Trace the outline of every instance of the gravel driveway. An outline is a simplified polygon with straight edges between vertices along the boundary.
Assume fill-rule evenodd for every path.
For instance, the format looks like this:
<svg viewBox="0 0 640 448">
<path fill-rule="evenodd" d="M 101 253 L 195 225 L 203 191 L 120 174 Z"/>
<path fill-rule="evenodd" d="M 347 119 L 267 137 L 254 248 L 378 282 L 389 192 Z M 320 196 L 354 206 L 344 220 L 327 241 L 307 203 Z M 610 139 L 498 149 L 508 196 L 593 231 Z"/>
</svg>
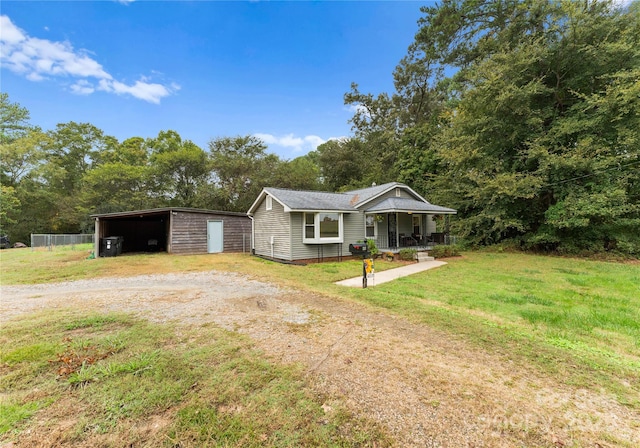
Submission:
<svg viewBox="0 0 640 448">
<path fill-rule="evenodd" d="M 474 347 L 445 333 L 351 302 L 282 288 L 233 273 L 201 272 L 87 280 L 53 284 L 0 287 L 0 321 L 29 312 L 58 308 L 129 312 L 154 321 L 178 321 L 189 325 L 211 323 L 249 335 L 262 350 L 278 362 L 299 362 L 306 366 L 310 383 L 335 403 L 345 405 L 359 415 L 374 419 L 386 427 L 400 447 L 413 447 L 612 446 L 612 439 L 634 446 L 640 445 L 640 416 L 607 394 L 568 387 L 535 372 L 509 363 L 507 354 L 493 353 Z"/>
</svg>

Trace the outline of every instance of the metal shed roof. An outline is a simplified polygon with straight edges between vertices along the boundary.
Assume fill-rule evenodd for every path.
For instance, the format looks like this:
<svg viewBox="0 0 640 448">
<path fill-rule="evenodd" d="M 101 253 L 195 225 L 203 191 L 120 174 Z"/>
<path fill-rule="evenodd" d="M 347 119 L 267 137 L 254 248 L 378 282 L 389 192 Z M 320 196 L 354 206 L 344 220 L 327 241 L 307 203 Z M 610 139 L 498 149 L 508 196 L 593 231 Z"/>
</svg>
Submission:
<svg viewBox="0 0 640 448">
<path fill-rule="evenodd" d="M 163 208 L 159 208 L 140 210 L 118 212 L 89 215 L 93 218 L 110 218 L 144 216 L 148 216 L 164 214 L 172 212 L 200 213 L 207 214 L 213 214 L 233 216 L 247 216 L 246 213 L 237 212 L 221 211 L 195 208 L 173 207 L 167 207 Z"/>
</svg>

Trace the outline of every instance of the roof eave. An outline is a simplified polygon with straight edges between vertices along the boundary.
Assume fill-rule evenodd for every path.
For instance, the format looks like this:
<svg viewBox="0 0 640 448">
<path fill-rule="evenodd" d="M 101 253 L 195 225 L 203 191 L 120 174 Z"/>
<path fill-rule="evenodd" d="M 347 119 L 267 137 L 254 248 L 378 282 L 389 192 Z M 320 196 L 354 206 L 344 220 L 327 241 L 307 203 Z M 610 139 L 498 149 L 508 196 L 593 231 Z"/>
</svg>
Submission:
<svg viewBox="0 0 640 448">
<path fill-rule="evenodd" d="M 266 198 L 266 196 L 270 196 L 277 202 L 282 205 L 286 213 L 291 209 L 283 202 L 279 199 L 271 192 L 267 191 L 267 188 L 263 188 L 263 189 L 249 209 L 246 215 L 252 216 L 260 203 L 260 202 Z"/>
<path fill-rule="evenodd" d="M 427 210 L 405 209 L 392 208 L 388 209 L 376 210 L 373 211 L 365 210 L 364 213 L 369 214 L 395 213 L 420 214 L 427 214 L 442 215 L 446 214 L 449 215 L 453 215 L 457 214 L 457 210 L 449 210 L 445 211 L 435 210 Z"/>
<path fill-rule="evenodd" d="M 373 200 L 378 198 L 383 195 L 396 188 L 402 188 L 407 190 L 417 198 L 423 202 L 428 204 L 429 202 L 424 198 L 407 185 L 402 183 L 397 182 L 390 185 L 390 186 L 378 194 L 361 202 L 355 204 L 355 208 L 360 208 Z"/>
<path fill-rule="evenodd" d="M 251 206 L 247 212 L 247 215 L 251 216 L 254 214 L 255 210 L 259 204 L 264 198 L 267 194 L 265 188 L 263 188 L 261 192 Z"/>
<path fill-rule="evenodd" d="M 357 210 L 337 209 L 285 209 L 285 212 L 293 212 L 316 213 L 345 213 L 356 214 L 361 212 Z"/>
</svg>

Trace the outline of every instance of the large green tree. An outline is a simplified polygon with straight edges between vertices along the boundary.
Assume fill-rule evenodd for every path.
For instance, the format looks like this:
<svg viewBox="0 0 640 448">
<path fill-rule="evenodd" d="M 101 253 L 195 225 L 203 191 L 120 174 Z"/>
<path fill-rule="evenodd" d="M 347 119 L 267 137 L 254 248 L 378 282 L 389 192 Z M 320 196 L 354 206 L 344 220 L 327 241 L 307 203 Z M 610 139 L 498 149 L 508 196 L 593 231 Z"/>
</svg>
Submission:
<svg viewBox="0 0 640 448">
<path fill-rule="evenodd" d="M 212 207 L 233 211 L 246 212 L 260 192 L 262 188 L 271 184 L 274 176 L 282 162 L 277 155 L 267 153 L 267 147 L 261 139 L 248 135 L 247 136 L 223 137 L 212 139 L 209 143 L 209 153 L 212 170 L 212 188 L 209 200 Z"/>
<path fill-rule="evenodd" d="M 16 187 L 21 180 L 33 174 L 38 167 L 42 164 L 46 156 L 44 148 L 48 146 L 49 140 L 46 134 L 37 128 L 32 128 L 25 132 L 23 135 L 0 144 L 0 165 L 2 168 L 2 183 L 6 185 Z"/>
<path fill-rule="evenodd" d="M 29 122 L 30 116 L 29 110 L 18 103 L 11 102 L 8 93 L 4 92 L 0 92 L 0 144 L 10 143 L 16 139 L 24 136 L 31 127 Z"/>
<path fill-rule="evenodd" d="M 209 175 L 209 169 L 207 155 L 202 149 L 189 140 L 183 140 L 177 132 L 169 130 L 160 132 L 157 137 L 148 141 L 147 145 L 151 149 L 150 162 L 151 183 L 150 188 L 156 200 L 167 205 L 190 207 L 197 206 L 199 191 L 206 182 Z M 127 141 L 125 147 L 129 156 L 134 159 L 142 157 L 134 141 Z"/>
<path fill-rule="evenodd" d="M 605 0 L 578 2 L 543 0 L 446 0 L 424 8 L 415 41 L 395 72 L 396 94 L 376 98 L 359 95 L 362 104 L 372 99 L 384 107 L 385 127 L 395 126 L 400 151 L 395 165 L 400 177 L 433 200 L 460 210 L 455 229 L 474 243 L 489 244 L 507 240 L 518 241 L 526 247 L 556 250 L 597 250 L 617 248 L 626 252 L 639 253 L 640 213 L 638 209 L 640 102 L 638 93 L 640 58 L 640 5 L 636 1 L 625 9 Z M 368 125 L 381 122 L 366 107 L 364 117 L 354 117 L 365 141 L 380 136 L 380 129 Z"/>
<path fill-rule="evenodd" d="M 63 169 L 63 175 L 59 178 L 51 178 L 51 186 L 67 193 L 75 193 L 80 190 L 82 179 L 86 172 L 95 165 L 100 158 L 100 154 L 112 140 L 106 137 L 102 130 L 89 123 L 79 123 L 73 122 L 58 124 L 55 130 L 49 132 L 50 140 L 47 149 L 49 162 Z"/>
</svg>

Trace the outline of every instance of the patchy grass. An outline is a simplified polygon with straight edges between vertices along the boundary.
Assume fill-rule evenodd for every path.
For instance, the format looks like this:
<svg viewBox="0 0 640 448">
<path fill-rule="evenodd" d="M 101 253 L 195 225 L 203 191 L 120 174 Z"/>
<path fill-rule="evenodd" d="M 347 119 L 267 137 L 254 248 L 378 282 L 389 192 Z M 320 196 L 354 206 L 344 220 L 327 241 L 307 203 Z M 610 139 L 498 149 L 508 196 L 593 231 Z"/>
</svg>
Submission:
<svg viewBox="0 0 640 448">
<path fill-rule="evenodd" d="M 533 367 L 564 383 L 592 389 L 606 389 L 615 392 L 621 401 L 640 409 L 640 265 L 509 253 L 471 252 L 449 260 L 447 266 L 362 290 L 337 286 L 333 282 L 362 274 L 361 260 L 315 264 L 305 266 L 285 265 L 242 254 L 175 256 L 164 254 L 137 255 L 87 260 L 70 253 L 12 251 L 3 251 L 2 283 L 33 283 L 57 280 L 158 273 L 215 270 L 240 272 L 259 279 L 344 300 L 355 300 L 408 318 L 442 330 L 471 343 L 503 355 L 506 360 Z M 399 266 L 398 262 L 376 261 L 376 271 Z"/>
<path fill-rule="evenodd" d="M 70 311 L 57 311 L 52 313 L 33 315 L 3 323 L 0 341 L 0 387 L 3 398 L 0 410 L 0 443 L 12 441 L 22 446 L 134 446 L 179 446 L 183 447 L 232 446 L 389 446 L 389 440 L 379 428 L 369 422 L 357 419 L 340 408 L 325 414 L 322 398 L 311 391 L 299 367 L 275 365 L 253 348 L 248 339 L 210 325 L 189 329 L 153 324 L 125 315 L 87 315 Z"/>
<path fill-rule="evenodd" d="M 450 332 L 472 343 L 502 354 L 510 361 L 534 366 L 562 382 L 595 389 L 603 388 L 614 392 L 621 402 L 640 408 L 640 275 L 640 266 L 636 265 L 516 254 L 468 253 L 463 257 L 449 260 L 449 265 L 439 269 L 428 271 L 375 287 L 375 291 L 346 292 L 355 299 L 391 310 L 412 319 Z"/>
<path fill-rule="evenodd" d="M 88 259 L 89 251 L 42 251 L 32 251 L 28 249 L 13 249 L 0 251 L 1 270 L 0 284 L 28 284 L 47 283 L 105 277 L 145 275 L 175 272 L 198 272 L 211 270 L 234 271 L 259 276 L 261 271 L 277 273 L 279 281 L 291 281 L 297 285 L 298 272 L 323 273 L 323 278 L 341 279 L 361 274 L 362 260 L 353 260 L 340 263 L 329 263 L 311 264 L 306 267 L 276 263 L 246 254 L 229 254 L 169 255 L 165 253 L 124 255 L 116 257 L 99 257 L 95 259 Z M 376 269 L 382 270 L 400 266 L 399 262 L 391 262 L 376 260 Z M 359 272 L 354 266 L 360 266 Z"/>
</svg>

